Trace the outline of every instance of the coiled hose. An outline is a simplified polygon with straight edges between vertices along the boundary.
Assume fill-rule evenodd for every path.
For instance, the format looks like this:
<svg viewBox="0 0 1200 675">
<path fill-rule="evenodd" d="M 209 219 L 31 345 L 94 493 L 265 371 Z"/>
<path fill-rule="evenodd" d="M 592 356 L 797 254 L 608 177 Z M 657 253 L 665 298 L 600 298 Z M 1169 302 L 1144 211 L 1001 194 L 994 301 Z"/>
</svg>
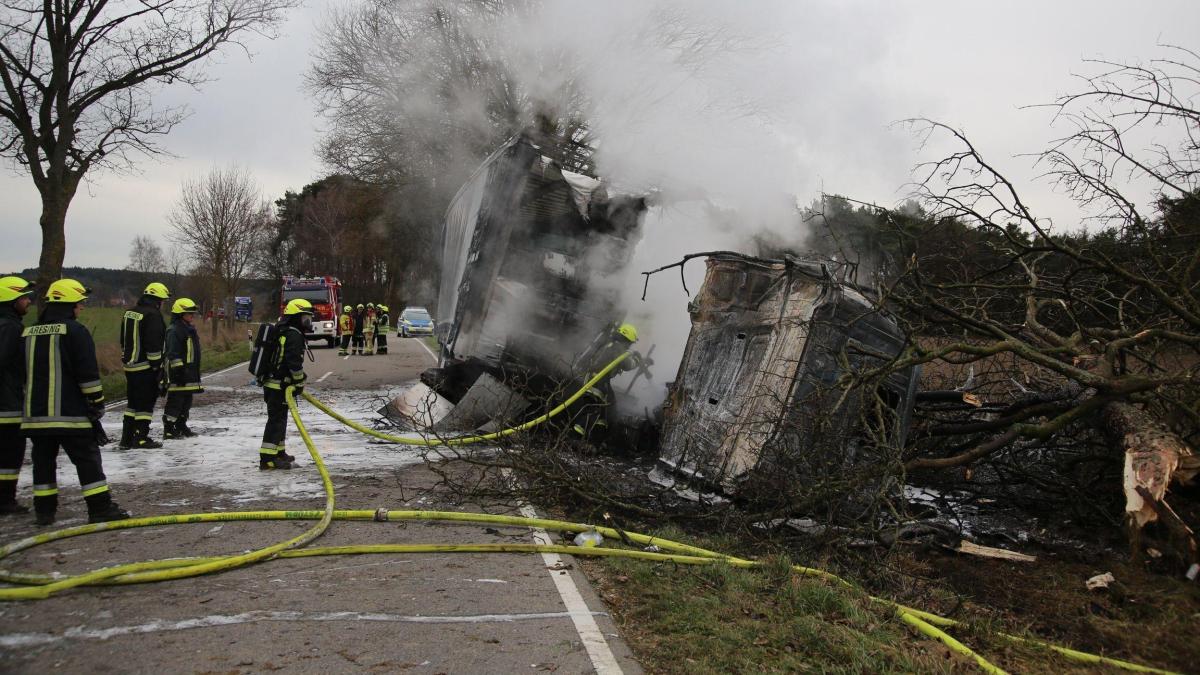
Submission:
<svg viewBox="0 0 1200 675">
<path fill-rule="evenodd" d="M 324 510 L 217 512 L 139 518 L 78 526 L 36 535 L 0 547 L 0 560 L 42 544 L 88 534 L 152 526 L 214 522 L 276 520 L 316 520 L 317 524 L 296 537 L 246 553 L 225 556 L 172 558 L 112 566 L 73 576 L 49 575 L 14 572 L 0 569 L 0 581 L 20 586 L 0 589 L 0 601 L 45 599 L 61 591 L 81 586 L 134 584 L 184 578 L 232 569 L 276 558 L 368 554 L 540 552 L 576 555 L 625 557 L 649 561 L 693 565 L 724 564 L 741 568 L 760 567 L 762 563 L 644 534 L 581 523 L 492 514 L 409 510 L 334 510 L 335 498 L 331 477 L 321 455 L 301 419 L 291 387 L 287 387 L 285 396 L 291 415 L 321 477 L 325 498 Z M 613 548 L 533 544 L 386 544 L 321 547 L 304 547 L 324 533 L 333 520 L 374 521 L 408 520 L 466 522 L 537 528 L 569 534 L 594 530 L 613 540 L 624 539 L 665 552 Z M 630 355 L 628 351 L 613 361 L 563 403 L 542 416 L 521 425 L 490 434 L 449 439 L 409 439 L 374 432 L 334 412 L 306 392 L 303 396 L 324 412 L 355 429 L 389 441 L 420 445 L 466 444 L 499 438 L 538 425 L 562 412 Z M 974 661 L 984 672 L 997 674 L 1005 672 L 943 630 L 957 626 L 960 622 L 867 594 L 870 601 L 890 607 L 903 622 Z M 1076 662 L 1106 665 L 1136 672 L 1163 673 L 1167 671 L 1004 633 L 995 633 L 1006 640 L 1046 648 Z M 855 585 L 826 570 L 796 565 L 792 571 L 859 591 Z"/>
</svg>

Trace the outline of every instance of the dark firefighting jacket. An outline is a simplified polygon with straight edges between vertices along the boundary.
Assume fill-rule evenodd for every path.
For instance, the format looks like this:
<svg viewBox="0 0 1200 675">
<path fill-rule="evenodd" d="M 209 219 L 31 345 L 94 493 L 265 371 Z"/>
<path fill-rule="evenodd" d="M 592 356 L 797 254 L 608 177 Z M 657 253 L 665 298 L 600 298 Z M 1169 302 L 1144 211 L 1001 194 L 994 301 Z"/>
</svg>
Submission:
<svg viewBox="0 0 1200 675">
<path fill-rule="evenodd" d="M 157 301 L 147 296 L 143 296 L 136 306 L 127 311 L 124 315 L 121 327 L 120 338 L 122 349 L 122 360 L 125 372 L 136 372 L 160 368 L 165 334 L 165 325 Z"/>
<path fill-rule="evenodd" d="M 263 382 L 263 387 L 280 390 L 289 385 L 302 386 L 307 377 L 303 369 L 306 346 L 306 340 L 302 330 L 289 322 L 279 323 L 279 347 L 276 351 L 275 358 L 269 377 Z"/>
<path fill-rule="evenodd" d="M 24 346 L 22 337 L 23 325 L 20 317 L 10 303 L 0 306 L 0 425 L 19 425 L 21 421 L 21 412 L 23 405 L 23 391 L 25 371 Z"/>
<path fill-rule="evenodd" d="M 364 331 L 366 319 L 366 310 L 356 311 L 354 318 L 353 336 L 362 336 Z"/>
<path fill-rule="evenodd" d="M 173 320 L 166 332 L 164 352 L 168 370 L 168 392 L 202 392 L 200 369 L 201 359 L 201 350 L 196 329 L 181 319 L 177 318 Z"/>
<path fill-rule="evenodd" d="M 88 329 L 72 318 L 73 306 L 52 302 L 41 315 L 37 324 L 26 328 L 23 332 L 27 370 L 25 381 L 24 404 L 21 428 L 24 435 L 92 435 L 92 410 L 103 405 L 104 399 L 93 339 Z"/>
</svg>

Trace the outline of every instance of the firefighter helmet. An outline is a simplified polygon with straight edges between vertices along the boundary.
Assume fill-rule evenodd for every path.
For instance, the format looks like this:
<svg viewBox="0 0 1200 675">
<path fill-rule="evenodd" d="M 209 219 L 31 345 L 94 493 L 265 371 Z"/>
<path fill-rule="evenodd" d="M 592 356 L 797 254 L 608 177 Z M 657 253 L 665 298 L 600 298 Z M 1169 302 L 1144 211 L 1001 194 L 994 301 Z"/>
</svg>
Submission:
<svg viewBox="0 0 1200 675">
<path fill-rule="evenodd" d="M 200 310 L 191 299 L 185 297 L 181 297 L 174 302 L 171 311 L 172 314 L 196 313 Z"/>
<path fill-rule="evenodd" d="M 618 327 L 617 332 L 631 343 L 637 342 L 638 338 L 638 332 L 635 326 L 629 323 L 623 323 Z"/>
<path fill-rule="evenodd" d="M 142 294 L 165 300 L 169 298 L 170 294 L 168 289 L 164 284 L 157 282 L 151 282 L 144 290 Z"/>
<path fill-rule="evenodd" d="M 370 302 L 365 306 L 369 309 L 373 309 L 375 307 L 374 303 Z"/>
<path fill-rule="evenodd" d="M 357 309 L 362 310 L 360 309 L 364 309 L 364 305 L 362 303 L 358 303 L 360 304 L 357 304 Z"/>
<path fill-rule="evenodd" d="M 313 314 L 313 307 L 310 301 L 301 298 L 290 301 L 285 308 L 284 315 L 286 316 L 302 314 Z"/>
<path fill-rule="evenodd" d="M 48 287 L 45 298 L 48 301 L 54 303 L 68 303 L 73 304 L 85 301 L 90 290 L 79 282 L 75 280 L 63 278 L 54 282 Z"/>
<path fill-rule="evenodd" d="M 33 293 L 34 284 L 16 276 L 8 276 L 0 278 L 0 303 L 6 303 L 14 301 L 22 297 Z"/>
<path fill-rule="evenodd" d="M 345 305 L 343 309 L 343 313 L 349 313 L 352 311 L 352 307 L 349 305 Z"/>
<path fill-rule="evenodd" d="M 384 312 L 388 312 L 389 310 L 387 306 L 382 304 L 377 307 Z"/>
</svg>

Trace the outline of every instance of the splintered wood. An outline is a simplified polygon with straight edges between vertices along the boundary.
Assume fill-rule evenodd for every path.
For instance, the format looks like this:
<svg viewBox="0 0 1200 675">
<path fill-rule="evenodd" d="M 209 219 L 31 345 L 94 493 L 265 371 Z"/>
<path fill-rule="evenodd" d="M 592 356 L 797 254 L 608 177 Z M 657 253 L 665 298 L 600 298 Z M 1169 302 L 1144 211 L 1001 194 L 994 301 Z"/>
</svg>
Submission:
<svg viewBox="0 0 1200 675">
<path fill-rule="evenodd" d="M 962 540 L 954 550 L 960 553 L 989 558 L 1006 560 L 1016 562 L 1036 562 L 1037 558 L 1033 556 L 997 548 L 979 545 L 965 540 Z"/>
</svg>

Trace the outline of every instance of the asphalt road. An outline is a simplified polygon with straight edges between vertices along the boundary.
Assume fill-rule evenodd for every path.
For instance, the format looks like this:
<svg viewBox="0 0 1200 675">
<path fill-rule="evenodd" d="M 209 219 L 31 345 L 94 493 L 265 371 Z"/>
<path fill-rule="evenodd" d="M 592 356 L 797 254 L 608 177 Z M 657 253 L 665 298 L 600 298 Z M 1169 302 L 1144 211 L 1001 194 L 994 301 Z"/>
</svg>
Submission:
<svg viewBox="0 0 1200 675">
<path fill-rule="evenodd" d="M 7 672 L 135 673 L 368 672 L 488 673 L 531 672 L 641 672 L 597 597 L 570 561 L 530 554 L 414 554 L 328 557 L 280 560 L 200 578 L 136 586 L 73 589 L 44 601 L 0 603 L 0 670 Z M 289 472 L 259 472 L 256 451 L 265 415 L 261 395 L 242 366 L 205 379 L 209 391 L 198 397 L 191 425 L 205 435 L 197 439 L 170 442 L 159 451 L 105 449 L 105 467 L 116 499 L 137 516 L 222 510 L 321 508 L 320 480 L 294 429 L 289 429 L 289 452 L 302 458 L 301 467 Z M 80 537 L 42 546 L 0 562 L 5 569 L 73 574 L 124 561 L 243 552 L 297 535 L 311 523 L 284 521 L 183 525 Z M 339 508 L 477 510 L 440 488 L 415 451 L 371 441 L 304 406 L 302 413 L 333 475 Z M 393 339 L 390 355 L 342 358 L 324 347 L 314 350 L 315 361 L 306 364 L 312 392 L 359 420 L 371 419 L 373 410 L 434 362 L 420 341 Z M 334 523 L 317 544 L 530 542 L 531 530 L 408 522 Z M 72 466 L 60 457 L 60 527 L 83 523 L 86 518 Z M 31 516 L 0 518 L 0 542 L 36 533 Z M 31 499 L 28 461 L 20 483 L 21 499 Z M 119 429 L 119 413 L 104 420 L 114 438 Z M 490 510 L 518 513 L 520 504 Z"/>
</svg>

